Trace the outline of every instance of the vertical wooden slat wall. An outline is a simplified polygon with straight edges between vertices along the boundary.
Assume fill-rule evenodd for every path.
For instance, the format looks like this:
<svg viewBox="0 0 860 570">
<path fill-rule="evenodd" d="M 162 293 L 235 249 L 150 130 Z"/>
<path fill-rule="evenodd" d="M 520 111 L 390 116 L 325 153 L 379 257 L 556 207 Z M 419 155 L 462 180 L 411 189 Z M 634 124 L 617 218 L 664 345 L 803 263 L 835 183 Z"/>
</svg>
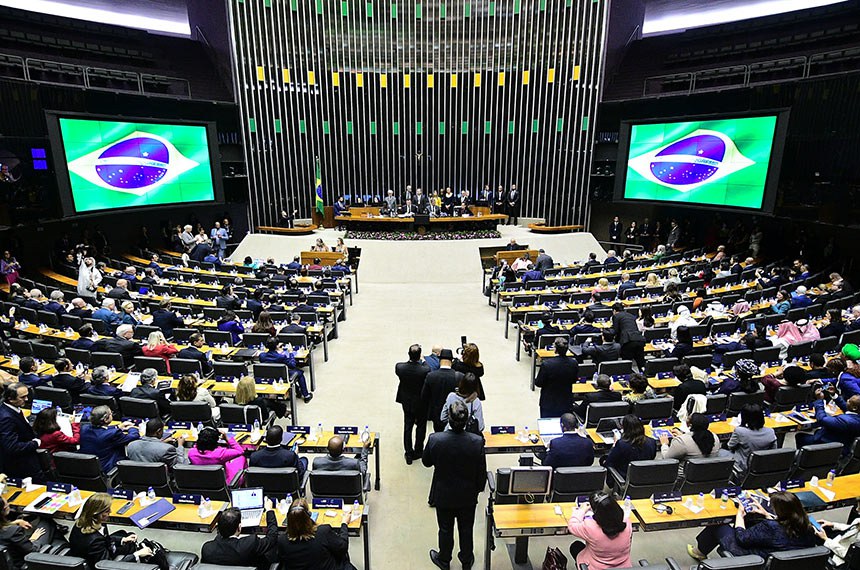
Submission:
<svg viewBox="0 0 860 570">
<path fill-rule="evenodd" d="M 282 208 L 295 207 L 301 217 L 310 217 L 313 206 L 315 157 L 320 159 L 325 203 L 330 204 L 340 195 L 383 196 L 391 188 L 401 197 L 407 185 L 425 190 L 468 189 L 475 195 L 488 183 L 491 187 L 517 185 L 523 193 L 522 217 L 545 217 L 552 223 L 585 223 L 588 218 L 591 153 L 601 81 L 608 0 L 229 0 L 235 52 L 236 76 L 251 189 L 250 227 L 275 223 Z"/>
</svg>

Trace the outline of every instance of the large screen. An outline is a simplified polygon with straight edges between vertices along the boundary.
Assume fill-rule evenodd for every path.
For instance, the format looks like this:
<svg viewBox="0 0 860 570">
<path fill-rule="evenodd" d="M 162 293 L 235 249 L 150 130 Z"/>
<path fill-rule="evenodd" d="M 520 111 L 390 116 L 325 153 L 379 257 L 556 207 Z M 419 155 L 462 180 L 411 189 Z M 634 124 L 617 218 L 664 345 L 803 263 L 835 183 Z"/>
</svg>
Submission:
<svg viewBox="0 0 860 570">
<path fill-rule="evenodd" d="M 61 196 L 66 215 L 120 209 L 217 201 L 220 197 L 213 155 L 210 148 L 214 127 L 210 124 L 188 124 L 70 117 L 49 115 L 49 123 L 54 122 L 53 135 L 61 188 L 68 186 Z"/>
<path fill-rule="evenodd" d="M 619 186 L 622 191 L 615 196 L 624 199 L 748 209 L 761 209 L 767 206 L 768 185 L 777 168 L 773 167 L 776 149 L 779 114 L 775 113 L 763 116 L 665 122 L 627 123 L 622 128 L 621 160 L 619 164 Z"/>
</svg>

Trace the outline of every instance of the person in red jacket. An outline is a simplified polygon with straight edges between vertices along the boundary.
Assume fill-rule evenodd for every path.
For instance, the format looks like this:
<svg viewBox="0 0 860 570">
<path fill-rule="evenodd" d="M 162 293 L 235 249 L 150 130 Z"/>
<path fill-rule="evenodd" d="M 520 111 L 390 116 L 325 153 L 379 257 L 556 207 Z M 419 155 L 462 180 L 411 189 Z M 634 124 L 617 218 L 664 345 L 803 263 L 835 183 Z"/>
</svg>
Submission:
<svg viewBox="0 0 860 570">
<path fill-rule="evenodd" d="M 72 423 L 72 436 L 70 437 L 63 432 L 58 424 L 56 408 L 46 408 L 39 412 L 33 424 L 33 429 L 37 437 L 41 441 L 40 448 L 46 449 L 52 453 L 60 451 L 76 451 L 80 438 L 80 423 Z"/>
<path fill-rule="evenodd" d="M 167 368 L 167 372 L 170 373 L 170 366 L 169 359 L 178 353 L 178 349 L 172 345 L 168 343 L 164 335 L 161 331 L 156 331 L 149 334 L 147 342 L 142 348 L 143 356 L 152 357 L 159 357 L 165 360 Z"/>
</svg>

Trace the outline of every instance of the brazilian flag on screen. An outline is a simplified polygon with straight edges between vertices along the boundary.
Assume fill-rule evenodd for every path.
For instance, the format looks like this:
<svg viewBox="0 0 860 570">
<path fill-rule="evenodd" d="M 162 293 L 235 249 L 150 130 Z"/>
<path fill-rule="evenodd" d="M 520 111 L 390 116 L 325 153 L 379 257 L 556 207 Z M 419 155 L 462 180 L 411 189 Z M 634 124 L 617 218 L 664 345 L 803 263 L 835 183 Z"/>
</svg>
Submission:
<svg viewBox="0 0 860 570">
<path fill-rule="evenodd" d="M 215 199 L 206 126 L 109 121 L 85 119 L 60 118 L 59 122 L 74 205 L 76 212 L 191 202 L 211 201 Z"/>
<path fill-rule="evenodd" d="M 776 116 L 632 125 L 624 192 L 624 199 L 663 201 L 757 209 L 762 207 L 777 120 Z"/>
</svg>

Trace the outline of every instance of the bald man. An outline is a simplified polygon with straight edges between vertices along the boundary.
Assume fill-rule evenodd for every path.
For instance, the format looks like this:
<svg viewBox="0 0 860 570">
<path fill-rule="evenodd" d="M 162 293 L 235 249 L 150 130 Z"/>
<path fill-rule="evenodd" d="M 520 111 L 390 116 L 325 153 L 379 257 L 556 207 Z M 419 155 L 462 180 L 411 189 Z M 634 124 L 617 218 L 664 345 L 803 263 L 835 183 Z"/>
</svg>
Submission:
<svg viewBox="0 0 860 570">
<path fill-rule="evenodd" d="M 365 477 L 367 470 L 368 458 L 370 441 L 364 443 L 360 454 L 353 458 L 343 456 L 344 444 L 343 437 L 335 436 L 328 441 L 327 447 L 328 453 L 325 457 L 318 457 L 314 459 L 312 467 L 314 471 L 342 471 L 351 470 L 358 471 Z M 358 439 L 358 435 L 352 435 L 351 438 Z"/>
</svg>

